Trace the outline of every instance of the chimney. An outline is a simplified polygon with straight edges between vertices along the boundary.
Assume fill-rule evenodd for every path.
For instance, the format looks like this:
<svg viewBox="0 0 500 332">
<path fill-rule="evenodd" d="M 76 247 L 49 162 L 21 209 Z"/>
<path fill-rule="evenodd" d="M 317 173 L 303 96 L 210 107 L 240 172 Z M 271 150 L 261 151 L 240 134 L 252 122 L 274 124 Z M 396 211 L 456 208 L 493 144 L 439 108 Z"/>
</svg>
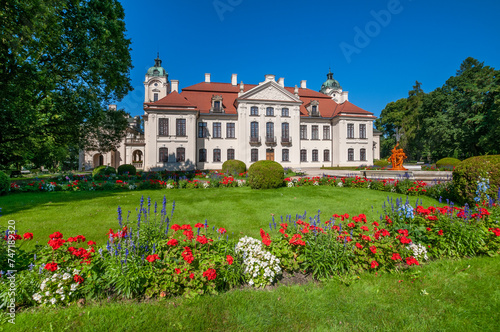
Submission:
<svg viewBox="0 0 500 332">
<path fill-rule="evenodd" d="M 237 86 L 237 74 L 232 74 L 231 81 L 232 86 Z"/>
<path fill-rule="evenodd" d="M 268 81 L 274 81 L 275 79 L 275 75 L 270 74 L 266 74 L 268 75 L 265 75 L 265 79 L 266 83 Z"/>
<path fill-rule="evenodd" d="M 171 89 L 172 93 L 174 91 L 179 92 L 179 80 L 171 80 Z"/>
<path fill-rule="evenodd" d="M 300 88 L 305 89 L 307 88 L 306 84 L 306 80 L 302 80 L 300 83 Z"/>
<path fill-rule="evenodd" d="M 278 84 L 282 87 L 284 87 L 284 79 L 282 76 L 280 79 L 279 77 Z"/>
<path fill-rule="evenodd" d="M 210 73 L 206 73 L 205 76 L 205 81 L 206 83 L 210 83 L 210 78 L 211 74 Z"/>
</svg>

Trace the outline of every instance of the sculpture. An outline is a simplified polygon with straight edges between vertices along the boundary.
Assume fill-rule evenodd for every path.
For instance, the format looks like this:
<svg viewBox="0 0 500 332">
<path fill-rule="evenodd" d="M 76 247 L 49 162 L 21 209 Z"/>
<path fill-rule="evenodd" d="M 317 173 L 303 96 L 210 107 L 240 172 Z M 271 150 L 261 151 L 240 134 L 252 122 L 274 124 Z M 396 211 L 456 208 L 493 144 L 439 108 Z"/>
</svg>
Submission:
<svg viewBox="0 0 500 332">
<path fill-rule="evenodd" d="M 404 152 L 403 149 L 397 149 L 399 142 L 398 142 L 395 147 L 391 150 L 392 152 L 391 156 L 387 160 L 392 163 L 392 168 L 389 169 L 391 170 L 407 170 L 407 169 L 403 167 L 403 162 L 407 157 Z"/>
</svg>

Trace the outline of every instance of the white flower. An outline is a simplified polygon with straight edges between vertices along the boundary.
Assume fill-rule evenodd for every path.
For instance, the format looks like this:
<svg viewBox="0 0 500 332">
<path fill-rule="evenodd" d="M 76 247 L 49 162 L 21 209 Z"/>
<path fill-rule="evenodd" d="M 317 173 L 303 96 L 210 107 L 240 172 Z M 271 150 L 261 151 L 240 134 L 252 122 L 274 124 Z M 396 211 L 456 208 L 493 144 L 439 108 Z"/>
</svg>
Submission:
<svg viewBox="0 0 500 332">
<path fill-rule="evenodd" d="M 204 182 L 203 184 L 203 188 L 205 188 L 205 189 L 210 187 L 210 184 L 208 182 Z"/>
<path fill-rule="evenodd" d="M 62 287 L 60 288 L 58 288 L 55 293 L 60 294 L 60 295 L 64 293 L 64 291 Z"/>
<path fill-rule="evenodd" d="M 38 302 L 40 302 L 42 297 L 39 293 L 35 293 L 34 295 L 33 293 L 33 299 Z"/>
<path fill-rule="evenodd" d="M 343 183 L 341 181 L 337 183 L 338 188 L 339 187 L 342 187 L 343 185 Z"/>
<path fill-rule="evenodd" d="M 50 291 L 46 291 L 45 293 L 45 297 L 46 295 L 47 297 L 51 295 Z"/>
<path fill-rule="evenodd" d="M 291 181 L 287 183 L 287 187 L 293 187 L 294 185 L 295 184 Z"/>
<path fill-rule="evenodd" d="M 57 299 L 55 298 L 51 298 L 50 301 L 51 304 L 55 304 L 57 301 Z"/>
<path fill-rule="evenodd" d="M 71 275 L 68 273 L 64 273 L 62 277 L 63 280 L 67 280 L 71 278 Z"/>
<path fill-rule="evenodd" d="M 71 284 L 70 290 L 73 292 L 74 291 L 77 289 L 78 285 L 77 283 L 73 283 L 75 284 Z"/>
</svg>

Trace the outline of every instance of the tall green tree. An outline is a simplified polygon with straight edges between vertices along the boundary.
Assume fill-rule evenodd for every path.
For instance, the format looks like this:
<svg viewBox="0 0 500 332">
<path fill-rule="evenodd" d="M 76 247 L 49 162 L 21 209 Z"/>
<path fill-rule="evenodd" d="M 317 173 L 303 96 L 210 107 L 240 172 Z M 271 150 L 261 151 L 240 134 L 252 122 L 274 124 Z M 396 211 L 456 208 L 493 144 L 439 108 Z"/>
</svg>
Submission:
<svg viewBox="0 0 500 332">
<path fill-rule="evenodd" d="M 35 155 L 30 149 L 50 143 L 56 147 L 71 146 L 86 147 L 89 126 L 100 126 L 107 117 L 107 105 L 124 97 L 131 89 L 129 74 L 131 67 L 130 40 L 125 37 L 124 11 L 120 3 L 114 0 L 0 0 L 0 119 L 0 164 L 24 163 Z M 121 121 L 113 128 L 117 133 L 125 130 L 126 126 Z"/>
</svg>

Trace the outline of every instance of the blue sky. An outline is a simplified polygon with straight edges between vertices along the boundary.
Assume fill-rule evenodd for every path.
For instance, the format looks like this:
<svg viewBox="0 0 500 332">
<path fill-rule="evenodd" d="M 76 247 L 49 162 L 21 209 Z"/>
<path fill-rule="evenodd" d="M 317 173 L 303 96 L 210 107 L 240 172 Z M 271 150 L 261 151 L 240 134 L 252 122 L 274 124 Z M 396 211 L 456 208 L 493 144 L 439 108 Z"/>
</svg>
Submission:
<svg viewBox="0 0 500 332">
<path fill-rule="evenodd" d="M 155 0 L 123 0 L 127 37 L 132 39 L 131 52 L 134 67 L 131 72 L 133 91 L 117 105 L 133 115 L 141 115 L 144 95 L 143 81 L 146 70 L 153 64 L 158 51 L 170 79 L 178 79 L 181 88 L 204 81 L 204 73 L 211 73 L 212 82 L 230 82 L 232 72 L 238 74 L 238 82 L 256 84 L 264 80 L 264 74 L 273 74 L 277 77 L 284 77 L 286 86 L 299 85 L 301 80 L 307 80 L 307 88 L 319 90 L 330 67 L 344 90 L 349 91 L 349 101 L 378 116 L 387 103 L 405 97 L 416 80 L 421 81 L 423 90 L 429 93 L 455 74 L 464 58 L 472 57 L 500 70 L 500 1 L 426 0 L 313 0 L 309 1 L 235 0 Z"/>
</svg>

